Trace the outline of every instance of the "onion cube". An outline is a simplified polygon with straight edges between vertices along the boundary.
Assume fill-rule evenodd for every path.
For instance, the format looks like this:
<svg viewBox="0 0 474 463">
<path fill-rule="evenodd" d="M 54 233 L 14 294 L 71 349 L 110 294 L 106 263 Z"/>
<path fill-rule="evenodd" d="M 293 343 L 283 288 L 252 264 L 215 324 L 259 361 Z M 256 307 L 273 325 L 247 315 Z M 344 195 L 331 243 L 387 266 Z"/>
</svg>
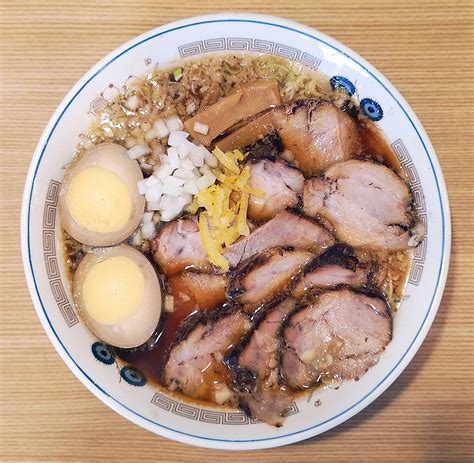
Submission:
<svg viewBox="0 0 474 463">
<path fill-rule="evenodd" d="M 161 220 L 164 222 L 168 222 L 176 218 L 179 214 L 179 212 L 169 211 L 162 211 L 161 214 Z"/>
<path fill-rule="evenodd" d="M 204 174 L 204 176 L 208 178 L 210 182 L 213 182 L 210 184 L 214 184 L 216 180 L 216 176 L 209 170 L 207 170 Z"/>
<path fill-rule="evenodd" d="M 161 199 L 160 204 L 160 210 L 163 211 L 171 211 L 176 212 L 179 210 L 178 209 L 176 205 L 177 197 L 166 194 L 164 194 Z"/>
<path fill-rule="evenodd" d="M 178 131 L 182 129 L 184 127 L 183 124 L 178 116 L 172 116 L 168 118 L 167 118 L 165 122 L 169 132 Z"/>
<path fill-rule="evenodd" d="M 144 224 L 152 222 L 152 217 L 153 219 L 154 212 L 145 212 L 142 214 L 141 223 Z"/>
<path fill-rule="evenodd" d="M 186 107 L 186 112 L 188 116 L 192 114 L 196 109 L 196 105 L 194 101 L 191 101 Z"/>
<path fill-rule="evenodd" d="M 209 131 L 209 126 L 206 124 L 197 121 L 194 123 L 193 130 L 193 131 L 200 134 L 207 135 Z"/>
<path fill-rule="evenodd" d="M 173 173 L 173 176 L 167 177 L 163 182 L 164 186 L 166 184 L 177 186 L 182 186 L 185 182 L 185 180 L 181 178 L 175 177 Z"/>
<path fill-rule="evenodd" d="M 189 145 L 192 145 L 192 143 L 186 142 L 186 143 L 176 146 L 177 151 L 180 158 L 185 158 L 189 155 L 190 147 Z"/>
<path fill-rule="evenodd" d="M 147 190 L 145 194 L 145 199 L 148 201 L 157 201 L 160 199 L 163 192 L 163 184 L 159 183 L 148 189 Z"/>
<path fill-rule="evenodd" d="M 174 168 L 169 164 L 163 164 L 155 171 L 154 175 L 157 179 L 162 180 L 162 181 L 171 175 L 174 170 Z"/>
<path fill-rule="evenodd" d="M 147 145 L 141 144 L 137 144 L 128 150 L 127 152 L 130 158 L 133 160 L 150 153 L 151 151 L 150 147 Z"/>
<path fill-rule="evenodd" d="M 198 147 L 195 147 L 190 150 L 188 157 L 192 162 L 194 166 L 198 167 L 202 167 L 204 163 L 204 156 L 202 152 Z"/>
<path fill-rule="evenodd" d="M 146 188 L 147 189 L 148 189 L 161 182 L 153 175 L 144 180 L 144 181 Z"/>
<path fill-rule="evenodd" d="M 213 168 L 217 168 L 218 166 L 218 161 L 216 157 L 203 146 L 201 144 L 201 149 L 203 153 L 206 164 Z"/>
<path fill-rule="evenodd" d="M 189 134 L 183 131 L 177 130 L 179 131 L 174 131 L 170 133 L 168 140 L 168 145 L 173 146 L 173 147 L 185 144 L 187 142 L 186 138 L 190 135 Z"/>
<path fill-rule="evenodd" d="M 178 153 L 175 147 L 171 147 L 167 149 L 167 151 L 168 157 L 170 166 L 171 166 L 175 169 L 180 167 L 180 163 Z"/>
<path fill-rule="evenodd" d="M 147 187 L 147 179 L 143 179 L 138 181 L 137 180 L 137 185 L 139 193 L 139 194 L 143 195 L 146 193 Z"/>
<path fill-rule="evenodd" d="M 168 184 L 163 184 L 162 192 L 165 194 L 176 197 L 180 195 L 183 191 L 183 187 L 182 186 L 178 186 L 167 183 Z"/>
<path fill-rule="evenodd" d="M 144 239 L 148 239 L 153 238 L 156 232 L 155 226 L 156 225 L 152 222 L 144 224 L 141 228 L 141 232 L 142 236 Z"/>
<path fill-rule="evenodd" d="M 196 178 L 192 178 L 192 179 L 187 180 L 183 186 L 183 189 L 185 193 L 188 193 L 192 195 L 195 195 L 199 193 L 199 187 L 198 189 Z"/>
<path fill-rule="evenodd" d="M 189 158 L 185 158 L 180 160 L 180 168 L 183 169 L 192 170 L 194 169 L 194 165 L 190 159 Z"/>
<path fill-rule="evenodd" d="M 191 179 L 195 177 L 194 173 L 190 169 L 186 169 L 180 168 L 181 169 L 177 169 L 173 174 L 174 177 L 176 177 L 187 180 L 187 179 Z"/>
<path fill-rule="evenodd" d="M 138 97 L 135 95 L 131 95 L 130 98 L 129 96 L 125 102 L 125 106 L 130 110 L 135 112 L 138 107 L 140 102 Z"/>
<path fill-rule="evenodd" d="M 169 130 L 167 126 L 167 125 L 163 119 L 159 119 L 154 122 L 153 127 L 158 138 L 164 138 L 168 136 L 170 131 Z"/>
<path fill-rule="evenodd" d="M 180 198 L 183 198 L 185 202 L 183 203 L 186 205 L 191 203 L 193 199 L 193 195 L 186 192 L 182 192 L 184 193 L 181 193 Z"/>
<path fill-rule="evenodd" d="M 211 186 L 214 182 L 211 182 L 209 178 L 207 176 L 202 176 L 196 181 L 199 191 L 202 191 Z"/>
<path fill-rule="evenodd" d="M 146 207 L 148 211 L 155 211 L 159 210 L 160 201 L 149 201 L 146 203 Z"/>
</svg>

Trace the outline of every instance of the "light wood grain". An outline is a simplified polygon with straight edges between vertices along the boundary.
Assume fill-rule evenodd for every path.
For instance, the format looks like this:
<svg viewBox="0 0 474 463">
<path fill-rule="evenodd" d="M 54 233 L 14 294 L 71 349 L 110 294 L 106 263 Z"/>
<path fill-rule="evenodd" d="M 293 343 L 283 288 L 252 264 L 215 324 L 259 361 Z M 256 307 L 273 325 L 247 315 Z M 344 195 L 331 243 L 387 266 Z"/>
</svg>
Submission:
<svg viewBox="0 0 474 463">
<path fill-rule="evenodd" d="M 474 458 L 473 355 L 474 306 L 473 185 L 473 3 L 469 1 L 357 1 L 353 0 L 231 1 L 200 0 L 191 2 L 171 0 L 99 1 L 1 1 L 0 176 L 0 295 L 1 413 L 0 458 L 4 461 L 167 461 L 232 461 L 291 462 L 314 461 L 322 458 L 339 461 L 470 461 Z M 330 34 L 361 54 L 387 76 L 407 99 L 423 123 L 435 147 L 447 181 L 453 220 L 453 252 L 448 282 L 440 310 L 427 339 L 408 368 L 388 391 L 359 415 L 334 430 L 304 442 L 279 449 L 239 454 L 197 449 L 157 437 L 127 422 L 92 396 L 70 372 L 51 346 L 39 323 L 30 300 L 23 275 L 19 245 L 19 210 L 25 175 L 38 138 L 56 106 L 79 77 L 108 52 L 138 34 L 172 20 L 222 10 L 249 11 L 284 16 L 307 24 Z"/>
</svg>

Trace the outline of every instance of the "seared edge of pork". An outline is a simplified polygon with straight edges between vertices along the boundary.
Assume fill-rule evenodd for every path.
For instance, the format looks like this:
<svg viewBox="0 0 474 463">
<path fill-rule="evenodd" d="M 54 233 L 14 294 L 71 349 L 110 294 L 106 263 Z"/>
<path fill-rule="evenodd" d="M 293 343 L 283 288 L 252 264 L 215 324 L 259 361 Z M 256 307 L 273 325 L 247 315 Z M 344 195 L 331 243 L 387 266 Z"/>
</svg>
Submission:
<svg viewBox="0 0 474 463">
<path fill-rule="evenodd" d="M 248 259 L 231 272 L 227 289 L 227 296 L 229 300 L 243 304 L 246 310 L 252 310 L 289 291 L 296 280 L 306 267 L 315 257 L 314 253 L 289 246 L 271 248 Z"/>
<path fill-rule="evenodd" d="M 277 337 L 282 323 L 286 316 L 295 308 L 296 300 L 292 298 L 284 298 L 273 301 L 260 309 L 254 316 L 252 322 L 252 327 L 228 353 L 223 359 L 230 371 L 231 386 L 237 393 L 239 406 L 248 415 L 273 425 L 278 426 L 282 424 L 286 410 L 292 399 L 291 393 L 280 384 L 278 364 L 279 356 L 278 350 L 280 343 Z"/>
</svg>

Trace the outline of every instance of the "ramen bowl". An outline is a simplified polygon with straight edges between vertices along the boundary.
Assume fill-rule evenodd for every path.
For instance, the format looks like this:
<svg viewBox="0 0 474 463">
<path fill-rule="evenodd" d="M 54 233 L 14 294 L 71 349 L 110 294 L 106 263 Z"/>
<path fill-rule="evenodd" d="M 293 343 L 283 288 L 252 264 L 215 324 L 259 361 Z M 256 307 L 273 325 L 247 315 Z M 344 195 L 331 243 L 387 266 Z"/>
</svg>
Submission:
<svg viewBox="0 0 474 463">
<path fill-rule="evenodd" d="M 443 176 L 433 148 L 421 124 L 407 103 L 388 80 L 356 53 L 321 32 L 288 20 L 267 16 L 229 13 L 192 18 L 159 27 L 128 42 L 97 63 L 74 87 L 64 99 L 49 122 L 35 151 L 26 182 L 22 207 L 21 241 L 25 273 L 33 302 L 43 327 L 60 356 L 80 381 L 105 404 L 132 422 L 154 433 L 185 443 L 206 447 L 231 450 L 259 449 L 289 444 L 317 435 L 342 423 L 365 408 L 395 381 L 413 357 L 426 336 L 438 309 L 447 274 L 451 240 L 449 207 Z M 155 385 L 139 371 L 116 358 L 113 351 L 89 332 L 80 321 L 74 310 L 62 243 L 58 211 L 58 197 L 65 166 L 70 160 L 81 133 L 85 131 L 106 102 L 107 89 L 120 88 L 130 76 L 142 76 L 159 67 L 184 59 L 206 57 L 213 53 L 238 53 L 271 54 L 300 63 L 334 78 L 359 100 L 361 109 L 384 133 L 411 187 L 416 211 L 427 230 L 425 238 L 416 249 L 403 300 L 393 320 L 393 338 L 376 366 L 358 381 L 347 381 L 337 388 L 316 389 L 312 394 L 303 395 L 291 404 L 284 426 L 277 428 L 251 419 L 241 411 L 214 407 L 182 400 Z"/>
</svg>

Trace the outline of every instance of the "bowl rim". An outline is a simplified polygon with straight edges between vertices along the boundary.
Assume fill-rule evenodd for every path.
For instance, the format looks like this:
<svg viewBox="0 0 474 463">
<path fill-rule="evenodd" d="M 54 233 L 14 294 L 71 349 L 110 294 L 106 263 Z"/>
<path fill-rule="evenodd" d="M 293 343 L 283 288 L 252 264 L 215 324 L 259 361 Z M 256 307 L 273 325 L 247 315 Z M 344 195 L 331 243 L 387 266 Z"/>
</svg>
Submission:
<svg viewBox="0 0 474 463">
<path fill-rule="evenodd" d="M 128 41 L 107 55 L 84 74 L 63 99 L 46 126 L 36 147 L 25 182 L 21 212 L 21 243 L 23 266 L 31 298 L 39 318 L 51 342 L 63 360 L 74 374 L 92 393 L 113 410 L 139 426 L 152 432 L 180 442 L 210 448 L 230 450 L 245 450 L 269 448 L 288 444 L 306 439 L 326 431 L 340 424 L 358 413 L 372 402 L 394 382 L 410 362 L 428 333 L 440 304 L 447 278 L 451 247 L 451 223 L 448 197 L 442 171 L 434 149 L 421 123 L 407 102 L 390 82 L 378 71 L 364 59 L 343 44 L 316 29 L 291 20 L 269 15 L 227 12 L 193 17 L 170 23 L 150 30 Z M 436 288 L 433 294 L 429 308 L 417 333 L 406 351 L 391 371 L 360 400 L 349 408 L 328 420 L 311 427 L 281 436 L 261 439 L 245 440 L 218 439 L 195 435 L 166 427 L 139 414 L 114 398 L 83 371 L 78 363 L 72 358 L 54 330 L 43 305 L 34 273 L 29 241 L 29 232 L 30 206 L 38 168 L 49 141 L 62 116 L 83 88 L 110 64 L 128 51 L 156 37 L 173 31 L 218 22 L 237 22 L 268 26 L 289 30 L 303 36 L 323 43 L 341 53 L 367 72 L 385 88 L 409 120 L 423 146 L 434 173 L 441 209 L 441 217 L 443 226 L 442 241 L 442 253 Z"/>
</svg>

